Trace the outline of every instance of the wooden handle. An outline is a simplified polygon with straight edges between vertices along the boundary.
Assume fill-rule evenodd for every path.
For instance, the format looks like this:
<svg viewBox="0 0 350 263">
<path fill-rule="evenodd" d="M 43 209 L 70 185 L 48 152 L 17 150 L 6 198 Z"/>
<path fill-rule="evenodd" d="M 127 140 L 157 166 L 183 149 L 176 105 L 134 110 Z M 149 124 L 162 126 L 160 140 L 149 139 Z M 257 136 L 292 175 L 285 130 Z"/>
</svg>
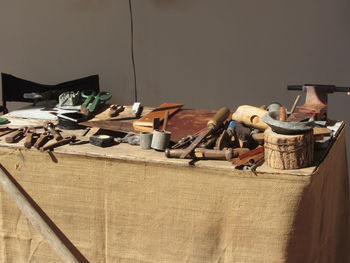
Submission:
<svg viewBox="0 0 350 263">
<path fill-rule="evenodd" d="M 41 151 L 51 150 L 52 149 L 69 143 L 70 142 L 75 140 L 76 138 L 76 136 L 72 135 L 74 136 L 64 138 L 64 139 L 54 142 L 48 145 L 41 148 Z"/>
<path fill-rule="evenodd" d="M 40 136 L 34 145 L 35 148 L 38 149 L 45 144 L 48 140 L 50 135 L 48 133 L 44 133 L 40 135 Z"/>
<path fill-rule="evenodd" d="M 55 128 L 55 127 L 52 123 L 48 123 L 47 126 L 46 126 L 50 133 L 52 134 L 56 141 L 59 141 L 63 139 L 63 137 L 59 134 Z"/>
<path fill-rule="evenodd" d="M 164 118 L 163 127 L 163 131 L 165 132 L 167 128 L 168 121 L 169 115 L 169 110 L 166 110 Z"/>
<path fill-rule="evenodd" d="M 224 107 L 217 111 L 217 112 L 213 118 L 213 119 L 210 120 L 207 125 L 212 128 L 215 129 L 219 126 L 227 119 L 230 114 L 230 112 L 228 108 Z"/>
<path fill-rule="evenodd" d="M 287 118 L 286 109 L 284 106 L 281 106 L 279 110 L 279 121 L 285 122 Z"/>
<path fill-rule="evenodd" d="M 33 135 L 35 134 L 31 133 L 27 133 L 26 138 L 24 143 L 24 147 L 29 149 L 30 148 L 32 147 L 33 139 Z"/>
<path fill-rule="evenodd" d="M 16 131 L 10 135 L 5 138 L 5 141 L 8 143 L 14 143 L 16 140 L 17 139 L 23 135 L 23 131 L 24 130 L 20 129 Z"/>
<path fill-rule="evenodd" d="M 198 158 L 212 159 L 227 160 L 231 160 L 233 156 L 233 152 L 232 148 L 228 148 L 223 150 L 217 150 L 201 148 L 196 148 L 195 151 L 195 156 Z"/>
</svg>

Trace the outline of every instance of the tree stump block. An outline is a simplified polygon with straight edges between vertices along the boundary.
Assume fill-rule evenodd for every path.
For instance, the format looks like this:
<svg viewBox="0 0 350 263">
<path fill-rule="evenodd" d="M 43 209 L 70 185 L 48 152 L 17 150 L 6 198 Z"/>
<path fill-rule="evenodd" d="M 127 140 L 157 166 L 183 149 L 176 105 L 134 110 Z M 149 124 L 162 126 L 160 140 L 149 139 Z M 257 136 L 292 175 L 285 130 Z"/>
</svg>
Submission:
<svg viewBox="0 0 350 263">
<path fill-rule="evenodd" d="M 275 168 L 284 170 L 305 168 L 311 166 L 313 161 L 314 149 L 313 130 L 311 130 L 306 133 L 294 135 L 286 135 L 280 134 L 273 132 L 269 127 L 264 133 L 264 147 L 265 161 L 268 166 Z"/>
</svg>

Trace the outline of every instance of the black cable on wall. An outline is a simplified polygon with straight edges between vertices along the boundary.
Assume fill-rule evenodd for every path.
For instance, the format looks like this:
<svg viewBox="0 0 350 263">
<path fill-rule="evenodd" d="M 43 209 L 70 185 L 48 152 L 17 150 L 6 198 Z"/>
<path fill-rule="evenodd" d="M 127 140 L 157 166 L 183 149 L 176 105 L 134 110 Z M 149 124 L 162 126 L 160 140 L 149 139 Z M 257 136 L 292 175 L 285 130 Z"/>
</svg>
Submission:
<svg viewBox="0 0 350 263">
<path fill-rule="evenodd" d="M 133 102 L 137 102 L 137 84 L 136 71 L 134 53 L 134 27 L 133 18 L 132 5 L 131 0 L 129 0 L 130 21 L 131 33 L 131 53 L 133 70 L 134 80 L 134 97 L 135 101 Z"/>
</svg>

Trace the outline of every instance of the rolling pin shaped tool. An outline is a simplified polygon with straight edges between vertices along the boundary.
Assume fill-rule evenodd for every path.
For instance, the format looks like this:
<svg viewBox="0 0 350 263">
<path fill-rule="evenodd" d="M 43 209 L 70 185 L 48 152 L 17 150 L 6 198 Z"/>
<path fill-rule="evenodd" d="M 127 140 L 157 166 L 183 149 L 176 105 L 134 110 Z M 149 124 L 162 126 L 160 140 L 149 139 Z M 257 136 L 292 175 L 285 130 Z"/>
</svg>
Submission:
<svg viewBox="0 0 350 263">
<path fill-rule="evenodd" d="M 191 154 L 201 141 L 209 134 L 217 129 L 227 118 L 230 114 L 229 108 L 223 107 L 215 114 L 214 118 L 210 120 L 207 124 L 207 128 L 189 145 L 181 155 L 180 158 L 184 159 L 187 155 Z"/>
</svg>

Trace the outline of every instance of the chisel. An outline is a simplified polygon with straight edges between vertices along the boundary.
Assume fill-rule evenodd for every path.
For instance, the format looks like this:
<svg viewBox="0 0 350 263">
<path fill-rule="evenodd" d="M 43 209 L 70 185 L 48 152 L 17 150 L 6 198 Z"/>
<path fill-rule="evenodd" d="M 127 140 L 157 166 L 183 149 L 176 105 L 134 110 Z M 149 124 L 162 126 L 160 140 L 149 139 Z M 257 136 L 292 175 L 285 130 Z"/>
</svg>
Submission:
<svg viewBox="0 0 350 263">
<path fill-rule="evenodd" d="M 223 107 L 215 114 L 214 118 L 210 120 L 207 124 L 207 128 L 187 147 L 181 155 L 180 158 L 184 158 L 188 155 L 193 152 L 193 151 L 204 138 L 212 132 L 216 130 L 228 117 L 230 114 L 229 108 Z"/>
</svg>

